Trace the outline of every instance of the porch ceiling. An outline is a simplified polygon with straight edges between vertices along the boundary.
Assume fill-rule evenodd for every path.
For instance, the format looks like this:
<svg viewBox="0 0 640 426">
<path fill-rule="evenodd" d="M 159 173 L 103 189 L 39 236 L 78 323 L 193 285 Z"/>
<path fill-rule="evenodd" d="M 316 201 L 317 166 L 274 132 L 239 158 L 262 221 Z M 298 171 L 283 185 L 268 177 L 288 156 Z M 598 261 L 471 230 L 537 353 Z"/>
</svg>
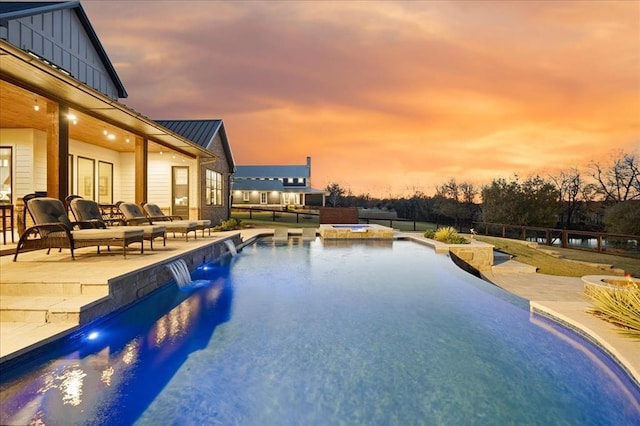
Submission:
<svg viewBox="0 0 640 426">
<path fill-rule="evenodd" d="M 0 40 L 0 128 L 34 128 L 46 132 L 48 125 L 47 112 L 47 102 L 54 102 L 68 105 L 70 114 L 77 116 L 77 123 L 69 126 L 70 138 L 121 152 L 134 152 L 135 145 L 134 140 L 135 136 L 147 138 L 150 142 L 148 151 L 159 152 L 162 146 L 172 149 L 189 157 L 214 157 L 210 152 L 161 126 L 148 118 L 118 102 L 94 90 L 22 51 Z M 104 134 L 105 130 L 116 137 L 110 141 Z M 36 100 L 40 108 L 39 112 L 34 110 Z"/>
</svg>

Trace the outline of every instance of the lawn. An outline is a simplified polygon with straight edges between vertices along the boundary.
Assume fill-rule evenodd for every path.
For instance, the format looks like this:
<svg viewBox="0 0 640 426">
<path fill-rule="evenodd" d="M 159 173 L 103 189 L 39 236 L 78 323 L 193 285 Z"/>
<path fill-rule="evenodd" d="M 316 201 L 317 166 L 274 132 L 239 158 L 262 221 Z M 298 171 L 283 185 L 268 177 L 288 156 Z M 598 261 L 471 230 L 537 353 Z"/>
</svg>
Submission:
<svg viewBox="0 0 640 426">
<path fill-rule="evenodd" d="M 476 236 L 476 239 L 494 245 L 497 250 L 512 255 L 514 260 L 537 267 L 539 273 L 555 275 L 580 277 L 586 275 L 619 275 L 630 274 L 635 277 L 640 277 L 640 259 L 590 251 L 574 249 L 565 249 L 540 245 L 536 249 L 521 241 L 517 240 L 480 236 Z M 609 270 L 597 267 L 589 264 L 611 265 L 613 269 Z M 556 255 L 548 254 L 547 250 L 553 251 Z M 615 270 L 623 270 L 623 273 Z"/>
</svg>

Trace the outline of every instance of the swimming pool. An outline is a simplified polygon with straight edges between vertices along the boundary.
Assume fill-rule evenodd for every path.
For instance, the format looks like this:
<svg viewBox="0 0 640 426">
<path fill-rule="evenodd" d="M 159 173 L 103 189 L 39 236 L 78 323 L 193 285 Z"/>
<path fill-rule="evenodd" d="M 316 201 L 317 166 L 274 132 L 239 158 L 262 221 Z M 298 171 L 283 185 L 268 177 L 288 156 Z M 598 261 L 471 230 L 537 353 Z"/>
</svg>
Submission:
<svg viewBox="0 0 640 426">
<path fill-rule="evenodd" d="M 0 389 L 0 424 L 24 424 L 41 420 L 46 424 L 223 424 L 262 425 L 279 424 L 603 424 L 628 425 L 640 423 L 640 392 L 615 364 L 581 338 L 529 313 L 526 302 L 458 269 L 449 258 L 410 241 L 394 241 L 391 245 L 369 240 L 332 245 L 293 239 L 281 243 L 264 239 L 244 248 L 238 256 L 193 272 L 194 279 L 210 279 L 211 285 L 186 293 L 172 285 L 99 326 L 65 342 L 65 350 L 47 355 L 20 371 L 3 371 Z"/>
</svg>

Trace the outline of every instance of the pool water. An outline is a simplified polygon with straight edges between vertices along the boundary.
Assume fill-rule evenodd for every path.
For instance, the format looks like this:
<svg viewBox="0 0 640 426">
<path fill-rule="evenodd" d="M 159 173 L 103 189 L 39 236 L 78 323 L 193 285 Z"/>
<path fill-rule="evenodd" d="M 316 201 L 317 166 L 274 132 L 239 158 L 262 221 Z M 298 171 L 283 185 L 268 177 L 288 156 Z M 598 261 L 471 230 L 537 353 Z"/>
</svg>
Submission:
<svg viewBox="0 0 640 426">
<path fill-rule="evenodd" d="M 364 241 L 327 245 L 295 239 L 283 242 L 261 239 L 221 263 L 200 268 L 192 273 L 194 279 L 212 282 L 186 293 L 173 284 L 134 307 L 66 342 L 64 351 L 49 354 L 18 371 L 3 371 L 0 389 L 0 424 L 276 425 L 549 424 L 640 425 L 640 390 L 599 349 L 546 320 L 529 314 L 527 302 L 458 269 L 449 258 L 409 241 L 384 242 Z"/>
</svg>

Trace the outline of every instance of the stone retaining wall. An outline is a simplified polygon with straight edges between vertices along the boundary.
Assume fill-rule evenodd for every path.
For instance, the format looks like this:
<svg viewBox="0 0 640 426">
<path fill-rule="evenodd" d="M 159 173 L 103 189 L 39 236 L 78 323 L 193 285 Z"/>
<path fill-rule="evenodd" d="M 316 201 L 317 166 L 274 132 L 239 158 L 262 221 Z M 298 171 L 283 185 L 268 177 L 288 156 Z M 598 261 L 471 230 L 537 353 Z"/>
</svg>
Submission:
<svg viewBox="0 0 640 426">
<path fill-rule="evenodd" d="M 242 241 L 239 233 L 219 240 L 173 257 L 166 260 L 109 280 L 109 297 L 104 298 L 100 303 L 86 308 L 80 314 L 80 326 L 128 306 L 172 282 L 175 278 L 165 265 L 182 258 L 190 271 L 203 264 L 218 260 L 228 249 L 224 242 L 231 239 L 237 247 Z"/>
</svg>

